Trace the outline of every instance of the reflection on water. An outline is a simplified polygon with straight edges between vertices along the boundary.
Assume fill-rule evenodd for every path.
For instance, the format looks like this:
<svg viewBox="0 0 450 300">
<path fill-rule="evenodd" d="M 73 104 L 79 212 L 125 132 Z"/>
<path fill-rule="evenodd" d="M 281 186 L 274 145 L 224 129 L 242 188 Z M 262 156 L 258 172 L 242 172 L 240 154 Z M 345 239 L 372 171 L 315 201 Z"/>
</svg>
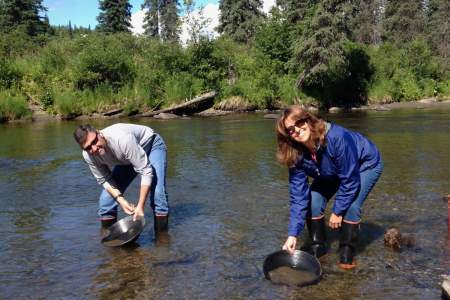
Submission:
<svg viewBox="0 0 450 300">
<path fill-rule="evenodd" d="M 223 299 L 301 299 L 396 298 L 429 299 L 439 297 L 440 274 L 448 274 L 450 270 L 450 248 L 447 229 L 447 204 L 441 198 L 450 192 L 448 169 L 450 162 L 450 110 L 397 110 L 395 111 L 328 115 L 327 119 L 362 132 L 371 138 L 381 148 L 386 170 L 365 204 L 357 270 L 345 272 L 337 267 L 337 232 L 329 232 L 333 250 L 323 265 L 324 276 L 318 285 L 300 288 L 275 285 L 263 278 L 262 265 L 265 256 L 279 249 L 286 236 L 288 211 L 287 170 L 275 162 L 274 120 L 265 119 L 260 115 L 225 116 L 219 118 L 163 121 L 144 119 L 130 121 L 151 126 L 161 133 L 169 147 L 168 185 L 171 208 L 170 227 L 171 241 L 169 245 L 154 243 L 150 208 L 146 210 L 148 224 L 135 245 L 124 248 L 107 248 L 100 243 L 100 230 L 96 215 L 97 200 L 100 190 L 81 159 L 80 150 L 72 140 L 72 130 L 79 124 L 75 122 L 57 122 L 6 124 L 0 126 L 0 231 L 3 239 L 0 245 L 0 298 L 56 298 Z M 386 228 L 397 226 L 402 233 L 415 236 L 416 245 L 397 253 L 383 246 L 383 235 Z M 138 187 L 135 183 L 126 194 L 135 200 Z M 91 122 L 100 128 L 111 124 L 113 120 Z"/>
</svg>

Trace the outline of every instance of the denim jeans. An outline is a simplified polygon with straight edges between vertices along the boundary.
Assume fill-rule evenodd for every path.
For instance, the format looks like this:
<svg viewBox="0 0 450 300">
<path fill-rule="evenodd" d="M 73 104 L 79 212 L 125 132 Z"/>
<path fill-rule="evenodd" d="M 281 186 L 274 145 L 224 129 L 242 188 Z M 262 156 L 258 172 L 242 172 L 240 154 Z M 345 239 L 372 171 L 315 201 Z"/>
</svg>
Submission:
<svg viewBox="0 0 450 300">
<path fill-rule="evenodd" d="M 350 206 L 344 215 L 343 220 L 356 223 L 361 221 L 361 212 L 362 206 L 369 193 L 375 185 L 382 173 L 383 169 L 383 161 L 380 161 L 376 167 L 366 170 L 360 173 L 360 188 L 358 193 Z M 313 218 L 317 218 L 323 215 L 328 201 L 337 192 L 340 183 L 339 180 L 327 180 L 315 179 L 311 186 L 311 202 L 309 216 Z"/>
<path fill-rule="evenodd" d="M 154 212 L 159 215 L 167 215 L 169 210 L 168 203 L 168 197 L 166 189 L 167 148 L 162 138 L 156 133 L 151 147 L 147 153 L 150 162 L 153 169 L 153 175 L 150 193 L 150 205 Z M 119 190 L 123 193 L 131 183 L 137 174 L 134 170 L 132 165 L 118 165 L 113 168 L 112 172 L 112 176 Z M 118 204 L 105 188 L 101 194 L 99 200 L 99 205 L 98 214 L 101 219 L 106 219 L 118 216 L 117 215 Z"/>
</svg>

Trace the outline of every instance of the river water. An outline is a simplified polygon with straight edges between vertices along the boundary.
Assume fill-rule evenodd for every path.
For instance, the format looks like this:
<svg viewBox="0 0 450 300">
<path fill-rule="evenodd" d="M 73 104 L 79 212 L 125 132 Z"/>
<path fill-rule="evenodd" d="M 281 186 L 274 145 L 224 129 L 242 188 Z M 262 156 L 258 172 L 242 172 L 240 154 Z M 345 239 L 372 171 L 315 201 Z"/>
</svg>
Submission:
<svg viewBox="0 0 450 300">
<path fill-rule="evenodd" d="M 109 248 L 102 245 L 96 211 L 100 188 L 92 177 L 72 136 L 72 131 L 80 122 L 43 122 L 6 124 L 0 125 L 0 299 L 42 298 L 89 299 L 123 299 L 127 298 L 152 299 L 376 299 L 384 298 L 435 299 L 440 297 L 440 274 L 450 274 L 450 248 L 447 224 L 447 203 L 441 199 L 450 192 L 450 110 L 421 109 L 327 115 L 327 119 L 365 134 L 379 146 L 385 162 L 385 170 L 378 184 L 365 203 L 357 269 L 343 272 L 337 266 L 337 233 L 329 232 L 333 250 L 322 266 L 324 274 L 319 284 L 301 288 L 273 284 L 265 279 L 262 272 L 264 257 L 280 248 L 286 237 L 288 214 L 287 170 L 275 161 L 274 121 L 259 114 L 247 114 L 203 119 L 173 120 L 133 119 L 125 121 L 148 125 L 161 134 L 168 145 L 168 189 L 171 208 L 169 244 L 155 244 L 150 207 L 146 207 L 147 227 L 134 246 L 123 248 Z M 396 252 L 383 246 L 384 231 L 394 225 L 405 235 L 415 236 L 415 246 Z M 90 123 L 100 129 L 118 120 L 97 120 Z M 137 187 L 135 183 L 126 194 L 129 199 L 136 199 Z"/>
</svg>

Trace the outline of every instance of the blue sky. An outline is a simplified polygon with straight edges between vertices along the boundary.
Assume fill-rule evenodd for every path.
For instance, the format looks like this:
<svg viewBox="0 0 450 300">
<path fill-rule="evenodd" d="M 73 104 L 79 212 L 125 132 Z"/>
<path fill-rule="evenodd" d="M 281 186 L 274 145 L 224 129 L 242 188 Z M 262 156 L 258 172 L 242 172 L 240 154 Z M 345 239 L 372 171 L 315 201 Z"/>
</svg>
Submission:
<svg viewBox="0 0 450 300">
<path fill-rule="evenodd" d="M 90 25 L 93 29 L 97 24 L 96 18 L 99 13 L 97 0 L 44 0 L 43 2 L 44 6 L 48 8 L 48 12 L 47 12 L 49 19 L 51 25 L 68 25 L 70 19 L 72 25 L 87 27 Z M 130 0 L 130 4 L 132 5 L 132 13 L 135 13 L 140 10 L 141 5 L 145 0 Z M 197 5 L 217 4 L 219 0 L 197 0 Z"/>
</svg>

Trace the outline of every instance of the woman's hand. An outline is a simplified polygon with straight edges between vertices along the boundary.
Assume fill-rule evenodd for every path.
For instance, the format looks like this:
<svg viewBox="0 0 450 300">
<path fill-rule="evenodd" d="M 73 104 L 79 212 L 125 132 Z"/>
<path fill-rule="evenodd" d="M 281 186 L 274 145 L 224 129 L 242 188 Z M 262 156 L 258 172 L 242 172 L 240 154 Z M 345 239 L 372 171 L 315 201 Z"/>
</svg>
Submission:
<svg viewBox="0 0 450 300">
<path fill-rule="evenodd" d="M 139 218 L 145 217 L 144 216 L 144 208 L 138 205 L 138 206 L 135 207 L 134 212 L 133 221 L 135 221 Z"/>
<path fill-rule="evenodd" d="M 343 217 L 341 216 L 335 215 L 337 214 L 332 213 L 329 220 L 329 227 L 334 228 L 332 229 L 337 229 L 341 227 Z"/>
<path fill-rule="evenodd" d="M 133 204 L 128 202 L 124 197 L 121 197 L 117 198 L 118 203 L 119 203 L 126 214 L 132 215 L 134 213 L 135 209 L 134 205 Z"/>
<path fill-rule="evenodd" d="M 290 254 L 293 254 L 296 249 L 296 244 L 297 238 L 294 236 L 289 236 L 284 244 L 282 248 L 283 250 L 287 250 Z"/>
</svg>

